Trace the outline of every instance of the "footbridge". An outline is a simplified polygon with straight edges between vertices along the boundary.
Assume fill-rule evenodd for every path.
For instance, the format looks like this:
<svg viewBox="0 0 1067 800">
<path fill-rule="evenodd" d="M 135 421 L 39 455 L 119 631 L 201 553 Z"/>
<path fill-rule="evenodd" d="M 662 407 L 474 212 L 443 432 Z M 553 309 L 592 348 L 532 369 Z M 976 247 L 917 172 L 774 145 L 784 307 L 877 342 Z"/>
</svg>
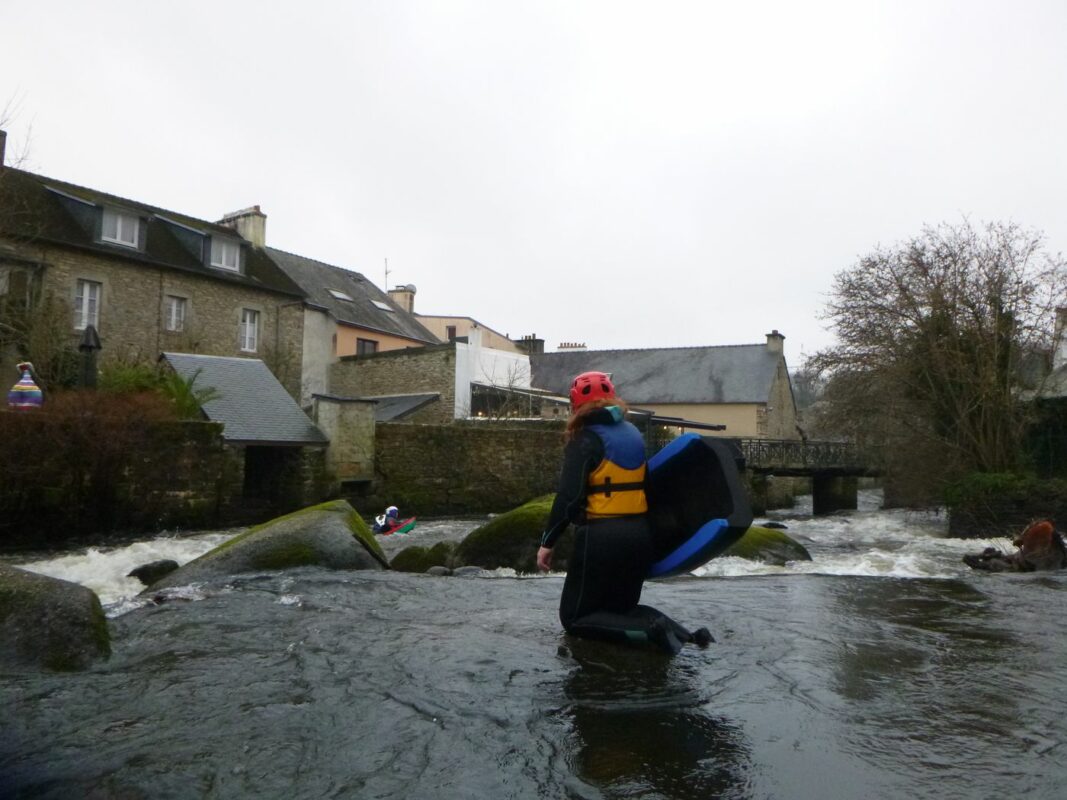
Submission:
<svg viewBox="0 0 1067 800">
<path fill-rule="evenodd" d="M 881 467 L 871 451 L 847 442 L 730 437 L 721 435 L 727 426 L 650 414 L 646 422 L 680 430 L 689 430 L 727 442 L 734 451 L 739 468 L 744 472 L 755 513 L 762 513 L 766 510 L 770 477 L 808 477 L 812 479 L 813 514 L 821 515 L 847 509 L 856 509 L 858 478 L 881 475 Z"/>
<path fill-rule="evenodd" d="M 732 440 L 741 456 L 753 495 L 754 505 L 760 505 L 760 500 L 765 498 L 767 479 L 771 477 L 810 477 L 812 481 L 813 514 L 821 515 L 844 509 L 855 509 L 857 505 L 857 478 L 881 475 L 881 468 L 873 462 L 869 452 L 851 443 L 831 441 L 809 441 L 742 438 Z"/>
</svg>

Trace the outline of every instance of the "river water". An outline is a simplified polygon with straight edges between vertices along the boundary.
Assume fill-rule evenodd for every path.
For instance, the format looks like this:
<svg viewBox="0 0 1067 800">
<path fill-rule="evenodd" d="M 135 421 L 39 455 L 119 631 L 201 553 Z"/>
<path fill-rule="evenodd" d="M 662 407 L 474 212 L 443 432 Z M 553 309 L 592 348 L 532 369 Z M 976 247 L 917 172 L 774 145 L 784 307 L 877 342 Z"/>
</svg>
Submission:
<svg viewBox="0 0 1067 800">
<path fill-rule="evenodd" d="M 962 554 L 1009 542 L 945 540 L 943 517 L 877 509 L 878 495 L 865 492 L 860 511 L 814 519 L 799 509 L 774 515 L 813 553 L 814 561 L 777 568 L 724 557 L 694 576 L 647 584 L 644 599 L 692 627 L 707 625 L 719 641 L 705 651 L 688 647 L 676 658 L 571 639 L 560 632 L 555 612 L 563 576 L 519 577 L 504 572 L 472 578 L 307 570 L 238 577 L 174 591 L 171 602 L 146 606 L 123 576 L 130 567 L 161 556 L 189 560 L 233 532 L 163 538 L 105 551 L 83 551 L 21 565 L 93 586 L 107 605 L 113 636 L 113 658 L 82 674 L 1 676 L 0 797 L 111 798 L 818 798 L 1060 798 L 1067 794 L 1067 645 L 1060 627 L 1067 579 L 1059 574 L 999 575 L 973 573 L 960 562 Z M 483 520 L 446 520 L 421 524 L 410 536 L 382 539 L 387 549 L 459 536 Z"/>
</svg>

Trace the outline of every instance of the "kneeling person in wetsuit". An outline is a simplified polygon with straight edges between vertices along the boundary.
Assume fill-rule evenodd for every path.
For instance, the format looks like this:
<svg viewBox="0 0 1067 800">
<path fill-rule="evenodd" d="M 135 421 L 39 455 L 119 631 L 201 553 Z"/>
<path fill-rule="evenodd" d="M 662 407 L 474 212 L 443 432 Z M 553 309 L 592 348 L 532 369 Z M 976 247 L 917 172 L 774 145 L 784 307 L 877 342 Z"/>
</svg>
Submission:
<svg viewBox="0 0 1067 800">
<path fill-rule="evenodd" d="M 678 652 L 686 641 L 705 646 L 713 640 L 705 627 L 692 633 L 661 612 L 639 603 L 643 583 L 654 556 L 652 533 L 648 523 L 644 481 L 646 470 L 643 438 L 638 430 L 624 419 L 626 405 L 618 398 L 607 374 L 589 371 L 574 378 L 570 393 L 572 411 L 568 424 L 559 488 L 537 556 L 538 568 L 545 572 L 551 568 L 552 548 L 569 523 L 577 524 L 574 548 L 560 600 L 560 620 L 568 633 L 582 637 L 634 644 L 650 643 L 672 654 Z"/>
</svg>

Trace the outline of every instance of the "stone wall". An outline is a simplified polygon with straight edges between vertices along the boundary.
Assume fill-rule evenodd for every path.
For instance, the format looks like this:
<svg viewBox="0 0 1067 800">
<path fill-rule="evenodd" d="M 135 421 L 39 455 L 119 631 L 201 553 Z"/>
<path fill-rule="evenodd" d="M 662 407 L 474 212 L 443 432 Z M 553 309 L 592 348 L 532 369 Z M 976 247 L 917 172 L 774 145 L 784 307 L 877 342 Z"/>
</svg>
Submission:
<svg viewBox="0 0 1067 800">
<path fill-rule="evenodd" d="M 766 417 L 760 423 L 761 435 L 774 439 L 799 439 L 799 434 L 796 407 L 790 383 L 790 378 L 785 360 L 781 358 L 778 363 L 767 404 L 763 408 Z"/>
<path fill-rule="evenodd" d="M 69 421 L 43 412 L 1 411 L 0 438 L 10 445 L 12 452 L 29 453 L 29 457 L 0 459 L 0 548 L 37 547 L 78 538 L 101 543 L 111 534 L 182 529 L 202 529 L 254 523 L 321 501 L 330 491 L 325 447 L 271 448 L 283 456 L 274 489 L 268 498 L 245 497 L 246 447 L 225 444 L 220 423 L 167 421 L 139 424 L 123 446 L 90 448 L 86 443 L 107 435 L 103 422 L 88 420 L 71 429 Z M 48 452 L 34 453 L 34 442 Z"/>
<path fill-rule="evenodd" d="M 440 401 L 419 412 L 419 421 L 427 423 L 448 423 L 454 419 L 456 368 L 456 349 L 453 343 L 355 356 L 344 356 L 330 368 L 330 395 L 355 398 L 432 392 L 440 394 Z"/>
<path fill-rule="evenodd" d="M 347 481 L 372 479 L 374 473 L 375 418 L 373 401 L 366 401 L 317 395 L 313 399 L 312 419 L 331 442 L 326 457 L 326 466 L 336 482 L 342 484 Z"/>
<path fill-rule="evenodd" d="M 384 423 L 377 426 L 376 457 L 377 479 L 373 488 L 354 499 L 358 508 L 375 513 L 389 504 L 398 505 L 402 515 L 440 515 L 508 510 L 530 499 L 556 490 L 562 451 L 562 425 L 550 422 L 468 422 L 445 425 L 422 425 L 399 423 Z"/>
<path fill-rule="evenodd" d="M 42 288 L 73 307 L 78 278 L 102 283 L 98 330 L 102 343 L 100 365 L 111 361 L 155 363 L 160 352 L 171 351 L 263 359 L 294 398 L 299 400 L 304 320 L 301 301 L 285 295 L 231 282 L 222 274 L 217 280 L 174 269 L 157 268 L 118 257 L 113 258 L 66 248 L 27 246 L 16 249 L 22 255 L 45 265 Z M 238 340 L 241 315 L 245 307 L 260 312 L 259 345 L 255 352 L 240 351 Z M 168 294 L 187 298 L 185 330 L 179 333 L 165 330 L 165 304 Z M 82 334 L 69 324 L 71 346 L 75 348 Z"/>
<path fill-rule="evenodd" d="M 241 468 L 223 442 L 221 424 L 206 422 L 160 422 L 140 426 L 122 446 L 87 448 L 85 441 L 108 435 L 106 426 L 86 430 L 94 422 L 87 420 L 72 430 L 69 420 L 57 419 L 42 412 L 0 411 L 0 435 L 22 458 L 0 460 L 0 546 L 24 544 L 42 545 L 75 537 L 99 537 L 109 532 L 214 527 L 225 517 L 225 509 L 241 490 Z M 34 452 L 33 443 L 44 446 L 47 452 Z"/>
</svg>

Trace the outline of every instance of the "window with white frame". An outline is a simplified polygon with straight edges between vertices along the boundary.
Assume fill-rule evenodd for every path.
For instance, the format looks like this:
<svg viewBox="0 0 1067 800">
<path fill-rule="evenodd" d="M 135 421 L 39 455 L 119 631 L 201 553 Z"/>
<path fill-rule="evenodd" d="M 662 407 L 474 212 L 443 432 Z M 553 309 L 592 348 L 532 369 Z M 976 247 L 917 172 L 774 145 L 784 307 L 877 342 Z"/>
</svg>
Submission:
<svg viewBox="0 0 1067 800">
<path fill-rule="evenodd" d="M 90 325 L 99 328 L 99 314 L 100 300 L 102 293 L 102 284 L 98 282 L 84 279 L 77 279 L 74 306 L 74 327 L 78 330 L 83 330 Z"/>
<path fill-rule="evenodd" d="M 165 322 L 166 331 L 181 332 L 185 330 L 185 325 L 187 306 L 187 299 L 183 297 L 172 295 L 166 295 Z"/>
<path fill-rule="evenodd" d="M 109 242 L 135 248 L 139 246 L 139 218 L 135 215 L 111 209 L 104 209 L 101 237 L 103 241 Z"/>
<path fill-rule="evenodd" d="M 259 312 L 254 309 L 242 309 L 242 313 L 239 334 L 239 346 L 241 351 L 246 352 L 256 352 L 257 348 L 258 340 Z"/>
<path fill-rule="evenodd" d="M 210 262 L 212 266 L 233 271 L 240 271 L 240 245 L 235 241 L 213 236 L 211 242 L 211 257 Z"/>
</svg>

